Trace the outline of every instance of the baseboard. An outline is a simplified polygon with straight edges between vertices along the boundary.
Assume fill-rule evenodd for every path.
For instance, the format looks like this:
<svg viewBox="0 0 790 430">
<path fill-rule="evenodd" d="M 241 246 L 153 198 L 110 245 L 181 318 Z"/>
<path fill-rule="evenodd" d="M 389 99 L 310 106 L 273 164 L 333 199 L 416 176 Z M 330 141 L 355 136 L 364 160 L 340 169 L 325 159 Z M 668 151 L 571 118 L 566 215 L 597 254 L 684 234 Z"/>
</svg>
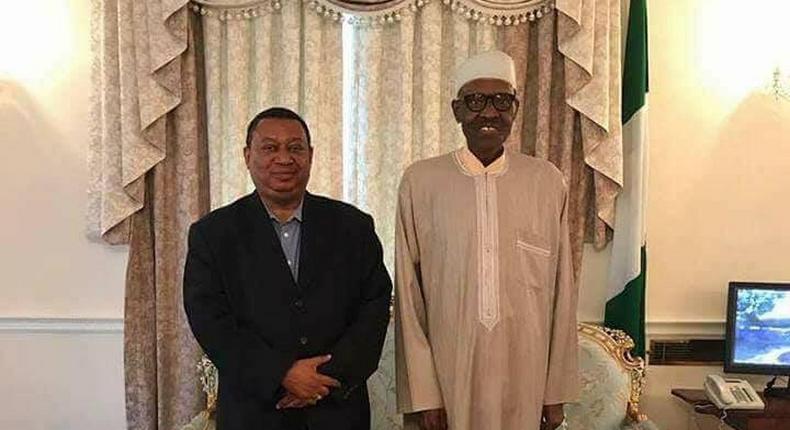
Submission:
<svg viewBox="0 0 790 430">
<path fill-rule="evenodd" d="M 0 333 L 123 333 L 123 318 L 47 318 L 25 317 L 0 317 Z M 667 321 L 658 320 L 646 322 L 646 333 L 648 338 L 719 338 L 723 336 L 725 331 L 725 321 L 714 320 L 684 321 Z M 601 321 L 586 321 L 595 324 L 601 324 Z"/>
<path fill-rule="evenodd" d="M 25 317 L 0 317 L 0 333 L 17 333 L 26 334 L 30 333 L 49 334 L 123 334 L 123 318 L 47 318 Z"/>
</svg>

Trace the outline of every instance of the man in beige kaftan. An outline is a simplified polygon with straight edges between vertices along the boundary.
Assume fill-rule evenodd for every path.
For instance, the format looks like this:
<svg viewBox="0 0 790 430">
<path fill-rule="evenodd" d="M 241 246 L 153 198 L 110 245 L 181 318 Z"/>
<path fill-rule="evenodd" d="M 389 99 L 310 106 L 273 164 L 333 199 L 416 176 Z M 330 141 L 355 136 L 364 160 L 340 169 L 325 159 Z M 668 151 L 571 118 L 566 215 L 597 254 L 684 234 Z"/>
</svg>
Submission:
<svg viewBox="0 0 790 430">
<path fill-rule="evenodd" d="M 466 136 L 467 146 L 451 153 L 415 163 L 405 172 L 400 185 L 396 233 L 396 361 L 398 409 L 405 414 L 406 428 L 466 430 L 532 430 L 561 428 L 564 421 L 561 404 L 573 400 L 578 390 L 576 315 L 577 293 L 572 277 L 567 217 L 567 189 L 561 173 L 547 161 L 503 150 L 519 105 L 515 95 L 515 74 L 511 58 L 495 50 L 466 61 L 457 72 L 456 86 L 458 96 L 452 109 Z"/>
</svg>

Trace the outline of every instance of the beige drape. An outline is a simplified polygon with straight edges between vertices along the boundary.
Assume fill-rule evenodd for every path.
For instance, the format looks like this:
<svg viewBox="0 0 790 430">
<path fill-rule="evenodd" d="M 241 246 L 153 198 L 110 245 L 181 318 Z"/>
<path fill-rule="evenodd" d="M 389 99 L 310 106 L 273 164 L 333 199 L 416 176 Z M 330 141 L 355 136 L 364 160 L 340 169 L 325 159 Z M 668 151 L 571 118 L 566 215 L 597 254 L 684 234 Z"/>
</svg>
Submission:
<svg viewBox="0 0 790 430">
<path fill-rule="evenodd" d="M 240 64 L 242 68 L 229 67 L 223 77 L 213 65 L 207 68 L 209 94 L 216 87 L 227 91 L 223 102 L 215 101 L 209 108 L 211 141 L 231 145 L 238 141 L 238 131 L 251 112 L 273 104 L 285 104 L 302 111 L 325 142 L 316 163 L 314 191 L 342 197 L 342 184 L 333 178 L 342 177 L 340 94 L 342 50 L 338 12 L 356 12 L 372 20 L 396 21 L 387 27 L 391 34 L 403 18 L 419 14 L 422 8 L 438 9 L 439 0 L 370 0 L 351 2 L 345 0 L 267 1 L 214 0 L 197 3 L 255 6 L 229 10 L 257 17 L 250 21 L 226 15 L 224 20 L 214 19 L 207 20 L 208 55 L 228 52 L 227 64 Z M 90 152 L 89 232 L 114 244 L 128 241 L 129 216 L 142 207 L 143 195 L 142 175 L 165 157 L 163 115 L 180 103 L 178 56 L 186 49 L 186 0 L 147 0 L 143 1 L 95 0 L 98 12 L 95 46 L 100 53 L 95 76 L 97 84 L 95 126 Z M 552 41 L 562 55 L 566 103 L 580 114 L 578 118 L 584 164 L 592 169 L 593 208 L 590 219 L 595 226 L 595 244 L 602 245 L 606 239 L 604 224 L 613 227 L 615 198 L 622 180 L 622 151 L 619 126 L 619 0 L 555 0 L 556 11 L 545 16 L 557 16 Z M 469 27 L 485 27 L 499 8 L 506 15 L 520 13 L 523 21 L 537 6 L 550 5 L 552 1 L 526 0 L 455 0 L 446 4 L 444 15 L 457 14 L 459 26 L 465 17 Z M 214 206 L 229 199 L 245 185 L 246 175 L 240 177 L 238 149 L 212 144 L 212 178 L 222 178 L 212 201 Z M 244 86 L 255 89 L 253 97 L 232 98 Z M 526 26 L 501 27 L 498 33 L 517 33 Z M 256 65 L 263 61 L 270 66 L 266 73 L 258 73 Z M 533 38 L 533 42 L 550 43 L 548 34 Z M 255 76 L 254 81 L 235 79 L 239 73 Z M 242 51 L 241 46 L 253 47 L 255 54 Z M 304 40 L 296 56 L 288 56 Z M 247 44 L 226 43 L 247 38 Z M 331 98 L 334 109 L 323 109 Z M 516 45 L 529 42 L 513 37 Z M 251 40 L 249 34 L 267 34 Z M 266 85 L 277 81 L 275 88 Z"/>
<path fill-rule="evenodd" d="M 588 195 L 591 200 L 588 204 L 580 199 L 576 209 L 579 218 L 570 220 L 578 235 L 584 233 L 586 224 L 591 241 L 600 249 L 611 239 L 611 232 L 615 227 L 615 201 L 623 183 L 623 164 L 621 110 L 621 31 L 621 0 L 556 0 L 556 44 L 563 57 L 564 77 L 558 83 L 563 82 L 566 102 L 578 115 L 579 130 L 581 134 L 581 151 L 570 156 L 572 161 L 581 156 L 588 171 L 576 181 L 566 168 L 550 157 L 572 181 L 571 189 L 593 188 Z M 577 237 L 574 241 L 574 265 L 578 273 L 581 263 L 581 241 Z M 584 215 L 586 206 L 589 212 Z"/>
<path fill-rule="evenodd" d="M 391 249 L 396 181 L 409 162 L 448 151 L 464 143 L 449 109 L 452 70 L 464 57 L 492 47 L 506 50 L 517 60 L 523 101 L 520 117 L 508 146 L 555 162 L 571 184 L 574 209 L 571 218 L 575 268 L 580 269 L 582 245 L 585 238 L 603 247 L 613 227 L 614 200 L 622 182 L 622 154 L 619 112 L 620 96 L 620 0 L 559 0 L 553 13 L 547 1 L 485 1 L 465 0 L 457 2 L 391 1 L 348 2 L 341 0 L 243 3 L 235 0 L 214 1 L 204 8 L 209 106 L 209 138 L 213 208 L 227 203 L 252 188 L 241 158 L 246 123 L 257 110 L 280 103 L 304 113 L 316 137 L 316 156 L 310 190 L 354 202 L 374 215 L 387 251 Z M 342 49 L 339 13 L 358 12 L 360 16 L 347 15 L 355 47 L 345 51 L 351 64 L 349 76 L 342 76 Z M 500 6 L 509 13 L 523 13 L 520 25 L 492 25 L 494 17 L 479 14 Z M 346 136 L 342 136 L 342 108 L 347 110 Z M 341 95 L 343 78 L 349 91 L 343 104 Z"/>
<path fill-rule="evenodd" d="M 89 148 L 89 169 L 91 176 L 89 185 L 88 232 L 95 237 L 101 237 L 109 243 L 127 243 L 129 239 L 130 216 L 142 208 L 144 196 L 144 174 L 165 157 L 166 115 L 182 102 L 182 89 L 180 85 L 182 72 L 180 58 L 187 49 L 188 0 L 93 0 L 93 46 L 94 56 L 93 73 L 94 89 L 93 100 L 92 137 Z"/>
<path fill-rule="evenodd" d="M 189 49 L 182 58 L 182 100 L 180 105 L 167 115 L 166 141 L 167 157 L 146 174 L 145 206 L 131 217 L 131 238 L 125 302 L 125 360 L 128 427 L 135 430 L 174 429 L 186 422 L 206 403 L 200 390 L 196 365 L 200 357 L 200 351 L 191 334 L 183 311 L 182 282 L 186 245 L 186 235 L 190 224 L 209 209 L 208 178 L 208 159 L 205 142 L 204 119 L 204 103 L 199 95 L 199 63 L 193 38 Z"/>
<path fill-rule="evenodd" d="M 190 25 L 186 1 L 166 0 L 97 0 L 94 4 L 94 80 L 96 87 L 93 124 L 95 128 L 90 150 L 91 185 L 90 231 L 109 242 L 130 244 L 126 284 L 124 329 L 125 351 L 126 411 L 128 428 L 138 430 L 173 429 L 188 421 L 204 404 L 195 367 L 200 355 L 186 323 L 181 298 L 181 280 L 186 244 L 186 232 L 190 223 L 208 210 L 208 175 L 203 114 L 205 105 L 198 95 L 203 68 L 196 53 L 202 53 Z"/>
</svg>

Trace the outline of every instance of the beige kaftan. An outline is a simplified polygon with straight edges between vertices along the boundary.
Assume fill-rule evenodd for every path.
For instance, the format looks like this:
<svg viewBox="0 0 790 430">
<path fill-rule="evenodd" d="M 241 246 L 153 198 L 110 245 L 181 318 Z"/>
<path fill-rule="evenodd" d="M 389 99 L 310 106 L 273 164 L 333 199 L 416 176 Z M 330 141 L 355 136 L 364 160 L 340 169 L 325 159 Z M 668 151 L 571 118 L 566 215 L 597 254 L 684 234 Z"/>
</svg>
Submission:
<svg viewBox="0 0 790 430">
<path fill-rule="evenodd" d="M 549 162 L 520 154 L 506 153 L 486 168 L 467 148 L 416 163 L 405 172 L 400 185 L 396 232 L 396 360 L 398 411 L 407 413 L 445 407 L 451 430 L 538 430 L 542 405 L 562 403 L 573 400 L 578 390 L 576 308 L 578 295 L 572 277 L 566 208 L 567 191 L 561 173 Z"/>
</svg>

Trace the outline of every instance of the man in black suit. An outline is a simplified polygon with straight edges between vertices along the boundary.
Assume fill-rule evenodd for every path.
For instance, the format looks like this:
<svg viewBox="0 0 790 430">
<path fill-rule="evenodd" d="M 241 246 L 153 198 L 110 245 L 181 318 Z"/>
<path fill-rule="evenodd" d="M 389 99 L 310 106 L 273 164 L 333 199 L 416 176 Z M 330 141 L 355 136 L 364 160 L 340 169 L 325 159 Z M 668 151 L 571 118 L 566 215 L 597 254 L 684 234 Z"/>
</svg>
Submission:
<svg viewBox="0 0 790 430">
<path fill-rule="evenodd" d="M 184 280 L 184 304 L 193 334 L 219 371 L 218 430 L 370 429 L 370 414 L 366 380 L 377 368 L 389 318 L 389 304 L 392 285 L 382 259 L 382 251 L 371 217 L 350 205 L 306 192 L 313 152 L 308 127 L 296 113 L 282 108 L 273 108 L 257 114 L 248 127 L 244 158 L 257 191 L 213 212 L 191 226 Z"/>
</svg>

